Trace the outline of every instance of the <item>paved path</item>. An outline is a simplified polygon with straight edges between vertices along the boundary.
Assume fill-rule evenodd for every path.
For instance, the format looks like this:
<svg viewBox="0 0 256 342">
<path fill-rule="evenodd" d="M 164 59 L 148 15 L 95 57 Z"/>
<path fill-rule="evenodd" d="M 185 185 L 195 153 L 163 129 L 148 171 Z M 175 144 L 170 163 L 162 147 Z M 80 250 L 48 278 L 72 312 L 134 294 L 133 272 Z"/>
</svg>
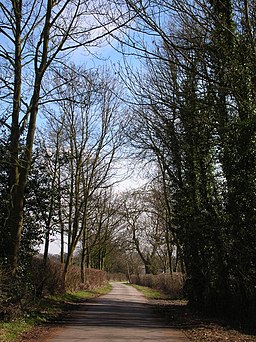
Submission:
<svg viewBox="0 0 256 342">
<path fill-rule="evenodd" d="M 109 342 L 129 341 L 136 342 L 140 341 L 183 342 L 187 341 L 186 337 L 180 331 L 169 328 L 162 323 L 160 319 L 152 310 L 147 301 L 139 291 L 132 287 L 121 283 L 113 283 L 113 288 L 110 293 L 88 302 L 83 305 L 76 311 L 71 313 L 70 317 L 66 317 L 62 323 L 63 327 L 58 328 L 54 333 L 47 341 L 54 342 L 79 342 L 83 341 L 100 342 L 104 341 Z"/>
</svg>

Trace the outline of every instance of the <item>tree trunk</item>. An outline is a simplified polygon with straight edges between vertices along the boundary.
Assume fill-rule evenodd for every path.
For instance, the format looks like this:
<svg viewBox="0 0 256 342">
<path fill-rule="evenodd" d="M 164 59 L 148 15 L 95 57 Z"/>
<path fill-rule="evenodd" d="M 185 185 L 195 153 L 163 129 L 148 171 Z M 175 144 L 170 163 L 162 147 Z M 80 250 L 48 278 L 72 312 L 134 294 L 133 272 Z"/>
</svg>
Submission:
<svg viewBox="0 0 256 342">
<path fill-rule="evenodd" d="M 43 30 L 43 50 L 39 67 L 35 66 L 35 74 L 34 91 L 25 118 L 29 118 L 29 124 L 27 129 L 25 146 L 23 153 L 19 156 L 21 147 L 20 138 L 20 128 L 19 123 L 21 96 L 21 88 L 22 82 L 21 73 L 22 69 L 21 46 L 21 31 L 22 9 L 22 1 L 13 2 L 13 7 L 15 18 L 16 27 L 15 36 L 15 65 L 14 88 L 12 122 L 10 142 L 10 157 L 11 159 L 9 185 L 10 189 L 10 196 L 9 215 L 6 222 L 6 227 L 9 232 L 9 240 L 7 244 L 7 263 L 13 276 L 16 272 L 18 262 L 18 258 L 23 222 L 23 217 L 24 197 L 27 180 L 30 169 L 36 124 L 36 120 L 38 111 L 38 105 L 42 78 L 47 66 L 47 61 L 49 38 L 51 10 L 52 8 L 52 2 L 49 0 L 47 4 L 47 13 L 45 19 L 45 24 Z M 37 54 L 35 64 L 37 64 L 39 56 Z"/>
<path fill-rule="evenodd" d="M 21 100 L 21 75 L 22 71 L 21 54 L 21 3 L 17 2 L 14 7 L 15 18 L 16 22 L 15 41 L 15 64 L 14 87 L 12 121 L 9 152 L 10 150 L 10 164 L 9 179 L 10 199 L 8 217 L 6 223 L 6 229 L 9 233 L 4 254 L 7 258 L 8 262 L 8 267 L 10 267 L 11 271 L 15 273 L 17 262 L 17 258 L 19 246 L 19 243 L 23 221 L 23 204 L 22 189 L 19 189 L 19 140 L 20 136 L 19 127 L 19 119 Z"/>
<path fill-rule="evenodd" d="M 49 250 L 50 238 L 50 231 L 48 228 L 45 235 L 45 240 L 44 255 L 43 257 L 45 265 L 47 263 Z"/>
<path fill-rule="evenodd" d="M 81 260 L 80 268 L 81 274 L 81 283 L 84 284 L 85 282 L 85 269 L 86 253 L 86 235 L 85 230 L 84 228 L 83 235 L 82 243 Z"/>
</svg>

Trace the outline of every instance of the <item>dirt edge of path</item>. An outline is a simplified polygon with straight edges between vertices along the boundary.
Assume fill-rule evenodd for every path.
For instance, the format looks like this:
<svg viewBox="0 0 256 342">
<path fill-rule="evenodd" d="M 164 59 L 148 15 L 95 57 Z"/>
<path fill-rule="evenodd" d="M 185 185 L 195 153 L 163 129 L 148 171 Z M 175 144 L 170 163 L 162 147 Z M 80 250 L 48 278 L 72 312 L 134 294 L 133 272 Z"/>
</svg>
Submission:
<svg viewBox="0 0 256 342">
<path fill-rule="evenodd" d="M 256 342 L 256 335 L 250 335 L 236 330 L 223 321 L 207 317 L 194 312 L 189 308 L 186 301 L 182 300 L 150 300 L 150 303 L 153 307 L 165 320 L 167 325 L 174 328 L 182 330 L 189 340 L 194 341 L 217 342 L 221 342 L 225 341 L 232 342 Z"/>
</svg>

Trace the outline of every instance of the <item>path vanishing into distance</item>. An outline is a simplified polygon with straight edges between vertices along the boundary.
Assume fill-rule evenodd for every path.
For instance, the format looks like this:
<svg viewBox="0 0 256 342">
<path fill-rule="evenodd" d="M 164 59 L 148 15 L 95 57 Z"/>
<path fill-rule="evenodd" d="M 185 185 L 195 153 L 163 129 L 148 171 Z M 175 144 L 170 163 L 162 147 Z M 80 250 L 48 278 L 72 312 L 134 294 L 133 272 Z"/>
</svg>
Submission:
<svg viewBox="0 0 256 342">
<path fill-rule="evenodd" d="M 74 342 L 89 341 L 93 342 L 130 341 L 136 342 L 141 341 L 182 342 L 189 341 L 181 331 L 170 328 L 162 322 L 160 317 L 153 311 L 147 299 L 137 290 L 131 286 L 121 283 L 112 283 L 112 290 L 110 293 L 89 301 L 79 306 L 77 310 L 72 312 L 61 320 L 60 325 L 49 333 L 49 337 L 43 339 L 44 342 Z"/>
</svg>

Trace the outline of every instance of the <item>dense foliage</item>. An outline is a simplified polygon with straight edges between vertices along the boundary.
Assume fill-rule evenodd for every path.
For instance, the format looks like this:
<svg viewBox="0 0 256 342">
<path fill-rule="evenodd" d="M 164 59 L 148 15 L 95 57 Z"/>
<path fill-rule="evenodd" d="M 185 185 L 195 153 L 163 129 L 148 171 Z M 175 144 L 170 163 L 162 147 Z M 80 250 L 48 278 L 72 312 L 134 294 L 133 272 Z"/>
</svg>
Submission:
<svg viewBox="0 0 256 342">
<path fill-rule="evenodd" d="M 164 27 L 144 14 L 140 15 L 146 26 L 160 36 L 159 42 L 155 43 L 154 59 L 152 50 L 145 55 L 146 74 L 144 78 L 135 76 L 132 87 L 139 99 L 131 117 L 132 127 L 129 133 L 135 147 L 139 147 L 145 156 L 158 165 L 163 183 L 168 191 L 167 201 L 172 209 L 172 224 L 181 248 L 187 271 L 187 286 L 190 302 L 201 308 L 239 313 L 247 317 L 255 311 L 255 297 L 256 266 L 255 251 L 256 238 L 255 229 L 255 169 L 255 136 L 256 132 L 255 119 L 256 110 L 255 75 L 256 60 L 255 55 L 255 3 L 248 1 L 228 1 L 188 1 L 182 4 L 165 2 L 157 7 L 169 14 L 170 28 Z M 134 11 L 139 10 L 134 2 Z M 153 5 L 147 11 L 155 9 Z"/>
</svg>

